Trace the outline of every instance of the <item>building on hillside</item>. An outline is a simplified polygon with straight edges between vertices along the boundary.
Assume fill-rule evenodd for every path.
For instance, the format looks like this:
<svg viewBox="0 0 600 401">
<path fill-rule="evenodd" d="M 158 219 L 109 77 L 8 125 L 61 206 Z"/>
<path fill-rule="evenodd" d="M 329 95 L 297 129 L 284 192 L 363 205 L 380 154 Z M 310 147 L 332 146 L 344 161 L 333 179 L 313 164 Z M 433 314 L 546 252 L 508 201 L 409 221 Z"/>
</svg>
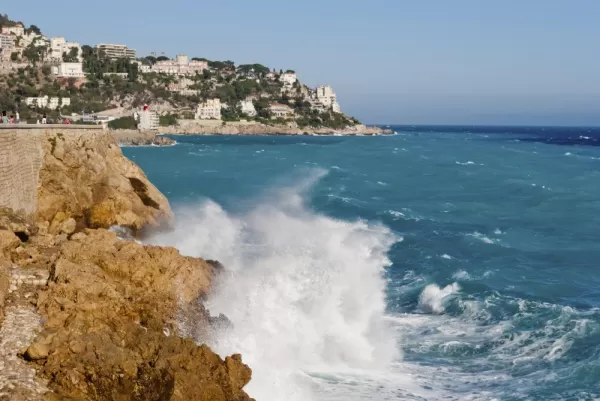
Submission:
<svg viewBox="0 0 600 401">
<path fill-rule="evenodd" d="M 267 80 L 274 81 L 276 78 L 276 74 L 274 72 L 270 72 L 266 74 L 265 77 Z"/>
<path fill-rule="evenodd" d="M 119 77 L 125 79 L 127 79 L 129 75 L 128 73 L 103 73 L 102 76 L 105 77 Z"/>
<path fill-rule="evenodd" d="M 47 95 L 42 97 L 31 97 L 25 98 L 25 105 L 32 106 L 42 108 L 57 109 L 61 107 L 67 106 L 71 104 L 71 98 L 61 98 L 55 97 L 49 98 Z"/>
<path fill-rule="evenodd" d="M 14 26 L 11 27 L 5 26 L 2 27 L 2 34 L 10 34 L 14 35 L 18 37 L 23 36 L 25 32 L 25 27 L 21 24 L 19 23 Z"/>
<path fill-rule="evenodd" d="M 337 97 L 332 87 L 328 85 L 318 86 L 314 94 L 314 100 L 315 100 L 326 108 L 338 113 L 341 113 L 341 108 L 337 101 Z"/>
<path fill-rule="evenodd" d="M 54 37 L 50 39 L 50 50 L 49 55 L 51 60 L 56 61 L 63 61 L 63 53 L 69 54 L 73 48 L 78 48 L 77 57 L 79 61 L 83 61 L 81 45 L 77 42 L 70 42 L 66 41 L 64 37 Z"/>
<path fill-rule="evenodd" d="M 144 64 L 140 64 L 138 67 L 139 72 L 143 73 L 147 73 L 151 72 L 152 68 L 152 66 Z"/>
<path fill-rule="evenodd" d="M 167 88 L 169 91 L 178 93 L 182 91 L 187 90 L 190 86 L 194 84 L 194 81 L 184 77 L 185 78 L 181 78 L 176 82 L 169 84 Z"/>
<path fill-rule="evenodd" d="M 58 65 L 52 67 L 52 73 L 56 75 L 57 78 L 81 78 L 85 77 L 83 70 L 83 64 L 80 62 L 63 62 Z"/>
<path fill-rule="evenodd" d="M 253 103 L 252 100 L 247 99 L 245 100 L 240 101 L 240 105 L 241 111 L 244 114 L 248 116 L 253 117 L 257 115 L 257 112 Z"/>
<path fill-rule="evenodd" d="M 0 57 L 5 58 L 9 58 L 15 47 L 15 40 L 13 35 L 2 33 L 4 34 L 0 34 Z"/>
<path fill-rule="evenodd" d="M 36 34 L 36 33 L 30 31 L 29 33 L 25 33 L 21 38 L 21 42 L 20 45 L 25 48 L 31 45 L 38 47 L 49 47 L 49 40 L 45 36 Z"/>
<path fill-rule="evenodd" d="M 294 72 L 289 71 L 282 74 L 281 74 L 280 78 L 280 82 L 282 82 L 284 86 L 288 86 L 290 87 L 292 86 L 298 81 L 297 76 Z"/>
<path fill-rule="evenodd" d="M 292 108 L 291 108 L 287 105 L 275 103 L 270 106 L 270 110 L 273 117 L 276 118 L 286 118 L 290 117 L 294 115 L 294 112 Z"/>
<path fill-rule="evenodd" d="M 97 52 L 101 52 L 100 51 L 104 52 L 107 57 L 113 59 L 121 58 L 136 59 L 136 50 L 130 49 L 125 45 L 117 44 L 99 44 L 95 46 Z"/>
<path fill-rule="evenodd" d="M 137 118 L 139 122 L 138 125 L 138 129 L 146 131 L 147 130 L 157 130 L 159 127 L 159 117 L 157 113 L 153 111 L 147 110 L 143 110 L 137 114 Z"/>
<path fill-rule="evenodd" d="M 177 55 L 175 60 L 170 60 L 158 61 L 152 66 L 151 70 L 152 72 L 183 76 L 188 75 L 192 75 L 203 72 L 204 70 L 208 69 L 208 62 L 199 60 L 192 60 L 190 61 L 186 55 Z"/>
<path fill-rule="evenodd" d="M 212 119 L 221 120 L 221 109 L 222 107 L 220 99 L 216 98 L 214 99 L 209 99 L 206 101 L 197 105 L 195 115 L 195 119 L 200 120 L 207 120 Z"/>
</svg>

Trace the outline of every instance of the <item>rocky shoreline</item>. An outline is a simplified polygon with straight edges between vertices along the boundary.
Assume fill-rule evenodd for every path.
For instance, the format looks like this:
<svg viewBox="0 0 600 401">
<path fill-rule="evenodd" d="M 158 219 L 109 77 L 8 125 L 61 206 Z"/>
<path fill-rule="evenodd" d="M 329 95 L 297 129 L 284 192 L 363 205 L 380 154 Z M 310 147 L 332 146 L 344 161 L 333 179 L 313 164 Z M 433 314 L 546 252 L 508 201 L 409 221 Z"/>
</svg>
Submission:
<svg viewBox="0 0 600 401">
<path fill-rule="evenodd" d="M 252 400 L 242 389 L 251 379 L 251 369 L 243 364 L 240 354 L 223 359 L 203 344 L 219 325 L 228 323 L 225 317 L 214 318 L 203 306 L 203 300 L 211 290 L 212 283 L 224 268 L 217 262 L 183 256 L 174 248 L 142 245 L 134 241 L 120 239 L 109 228 L 120 225 L 135 237 L 142 237 L 156 230 L 169 230 L 174 217 L 167 200 L 148 180 L 139 167 L 124 157 L 113 135 L 106 133 L 66 132 L 60 133 L 45 132 L 33 138 L 42 151 L 38 173 L 34 213 L 27 215 L 0 207 L 0 342 L 2 346 L 0 366 L 0 399 L 21 400 L 152 400 L 247 401 Z M 3 132 L 0 140 L 18 149 L 26 137 Z M 0 159 L 0 173 L 11 172 L 13 165 Z M 23 165 L 23 169 L 39 167 Z"/>
<path fill-rule="evenodd" d="M 176 141 L 161 135 L 156 132 L 133 130 L 111 130 L 110 132 L 120 146 L 172 146 L 176 144 Z"/>
<path fill-rule="evenodd" d="M 312 128 L 310 127 L 300 128 L 296 126 L 278 125 L 268 125 L 256 123 L 228 122 L 224 123 L 210 121 L 180 120 L 178 126 L 166 127 L 160 127 L 158 132 L 167 134 L 188 135 L 203 135 L 207 134 L 216 135 L 339 135 L 343 136 L 362 135 L 378 135 L 393 134 L 392 130 L 372 126 L 358 125 L 353 126 L 342 129 L 322 128 Z"/>
</svg>

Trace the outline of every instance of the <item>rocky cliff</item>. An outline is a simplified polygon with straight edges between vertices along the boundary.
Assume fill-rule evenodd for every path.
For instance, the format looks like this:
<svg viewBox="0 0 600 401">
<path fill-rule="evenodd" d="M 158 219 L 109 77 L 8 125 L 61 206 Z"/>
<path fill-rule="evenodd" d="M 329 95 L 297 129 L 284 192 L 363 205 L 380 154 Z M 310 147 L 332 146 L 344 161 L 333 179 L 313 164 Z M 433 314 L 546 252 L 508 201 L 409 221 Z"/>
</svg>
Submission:
<svg viewBox="0 0 600 401">
<path fill-rule="evenodd" d="M 212 282 L 223 268 L 219 263 L 181 256 L 175 248 L 147 246 L 117 238 L 116 234 L 103 228 L 119 223 L 135 230 L 161 227 L 161 223 L 168 224 L 171 214 L 168 202 L 149 182 L 138 167 L 123 157 L 113 138 L 107 134 L 41 132 L 36 137 L 43 151 L 38 178 L 36 221 L 5 207 L 0 209 L 0 399 L 21 400 L 69 400 L 244 401 L 251 400 L 242 388 L 250 381 L 251 372 L 238 355 L 222 358 L 200 343 L 212 334 L 215 324 L 227 323 L 226 317 L 213 318 L 203 306 L 203 300 L 210 290 Z"/>
<path fill-rule="evenodd" d="M 57 234 L 63 231 L 69 234 L 73 232 L 73 227 L 107 228 L 113 225 L 121 225 L 139 232 L 143 227 L 155 228 L 168 225 L 172 218 L 172 213 L 167 200 L 148 180 L 140 168 L 122 155 L 121 151 L 114 138 L 107 133 L 75 134 L 68 132 L 63 134 L 46 133 L 44 137 L 44 157 L 39 176 L 38 202 L 36 214 L 37 221 L 48 225 L 51 234 Z"/>
</svg>

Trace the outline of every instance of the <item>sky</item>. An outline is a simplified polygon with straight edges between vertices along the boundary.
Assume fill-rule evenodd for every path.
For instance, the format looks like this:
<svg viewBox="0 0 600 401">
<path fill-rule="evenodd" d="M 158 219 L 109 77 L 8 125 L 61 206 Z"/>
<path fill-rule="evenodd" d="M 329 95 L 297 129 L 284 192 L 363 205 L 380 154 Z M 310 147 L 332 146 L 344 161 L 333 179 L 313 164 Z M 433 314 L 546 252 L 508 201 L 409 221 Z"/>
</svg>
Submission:
<svg viewBox="0 0 600 401">
<path fill-rule="evenodd" d="M 0 11 L 28 25 L 35 24 L 48 36 L 62 36 L 82 44 L 120 43 L 136 49 L 140 57 L 155 51 L 173 57 L 179 53 L 216 60 L 232 60 L 239 64 L 260 63 L 273 68 L 295 70 L 302 82 L 312 86 L 327 84 L 333 85 L 343 110 L 367 123 L 388 124 L 598 125 L 600 125 L 600 0 L 307 0 L 292 2 L 284 0 L 225 1 L 177 0 L 158 2 L 135 0 L 106 0 L 86 7 L 80 0 L 2 2 Z"/>
</svg>

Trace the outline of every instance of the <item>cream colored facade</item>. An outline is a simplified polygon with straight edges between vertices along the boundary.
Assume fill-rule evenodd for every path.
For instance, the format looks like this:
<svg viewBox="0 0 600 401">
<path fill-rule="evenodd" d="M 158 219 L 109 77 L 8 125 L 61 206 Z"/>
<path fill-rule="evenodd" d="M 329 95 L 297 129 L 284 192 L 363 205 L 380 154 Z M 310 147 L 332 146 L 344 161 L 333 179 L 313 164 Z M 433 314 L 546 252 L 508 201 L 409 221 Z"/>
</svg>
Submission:
<svg viewBox="0 0 600 401">
<path fill-rule="evenodd" d="M 10 55 L 14 49 L 15 47 L 15 39 L 13 35 L 2 33 L 4 34 L 0 34 L 0 53 L 4 55 L 5 56 L 10 57 Z"/>
<path fill-rule="evenodd" d="M 295 73 L 289 72 L 285 72 L 287 73 L 283 73 L 280 77 L 280 81 L 285 85 L 283 86 L 293 86 L 298 80 L 297 76 Z"/>
<path fill-rule="evenodd" d="M 83 64 L 80 62 L 76 63 L 76 62 L 71 63 L 63 62 L 56 66 L 52 66 L 52 71 L 57 77 L 62 78 L 80 78 L 85 77 L 83 70 Z"/>
<path fill-rule="evenodd" d="M 73 47 L 78 49 L 77 57 L 79 61 L 83 61 L 81 47 L 78 42 L 72 42 L 66 41 L 64 37 L 54 37 L 50 39 L 50 58 L 55 61 L 62 61 L 64 53 L 69 53 Z"/>
<path fill-rule="evenodd" d="M 95 46 L 97 51 L 103 51 L 107 57 L 115 59 L 118 58 L 123 58 L 136 59 L 136 50 L 130 49 L 125 45 L 117 44 L 99 44 Z"/>
<path fill-rule="evenodd" d="M 247 99 L 240 102 L 240 106 L 241 110 L 242 113 L 248 116 L 253 117 L 257 115 L 257 112 L 252 101 Z"/>
<path fill-rule="evenodd" d="M 10 34 L 14 35 L 18 37 L 23 36 L 25 32 L 25 27 L 21 24 L 16 24 L 15 26 L 9 27 L 3 26 L 2 29 L 2 33 L 5 34 Z"/>
<path fill-rule="evenodd" d="M 341 113 L 341 108 L 337 101 L 337 97 L 332 87 L 328 85 L 322 86 L 317 86 L 314 96 L 315 100 L 322 105 L 327 109 L 330 109 L 335 112 Z"/>
<path fill-rule="evenodd" d="M 175 60 L 171 60 L 159 61 L 154 64 L 151 69 L 152 72 L 183 76 L 192 75 L 202 72 L 209 67 L 207 61 L 194 60 L 190 61 L 186 55 L 177 55 Z"/>
<path fill-rule="evenodd" d="M 195 114 L 195 119 L 200 120 L 208 120 L 212 119 L 221 120 L 221 109 L 222 107 L 220 99 L 216 98 L 214 99 L 210 99 L 202 103 L 198 104 Z"/>
<path fill-rule="evenodd" d="M 293 109 L 286 105 L 276 103 L 270 106 L 270 110 L 274 118 L 286 118 L 294 115 L 294 113 Z"/>
</svg>

